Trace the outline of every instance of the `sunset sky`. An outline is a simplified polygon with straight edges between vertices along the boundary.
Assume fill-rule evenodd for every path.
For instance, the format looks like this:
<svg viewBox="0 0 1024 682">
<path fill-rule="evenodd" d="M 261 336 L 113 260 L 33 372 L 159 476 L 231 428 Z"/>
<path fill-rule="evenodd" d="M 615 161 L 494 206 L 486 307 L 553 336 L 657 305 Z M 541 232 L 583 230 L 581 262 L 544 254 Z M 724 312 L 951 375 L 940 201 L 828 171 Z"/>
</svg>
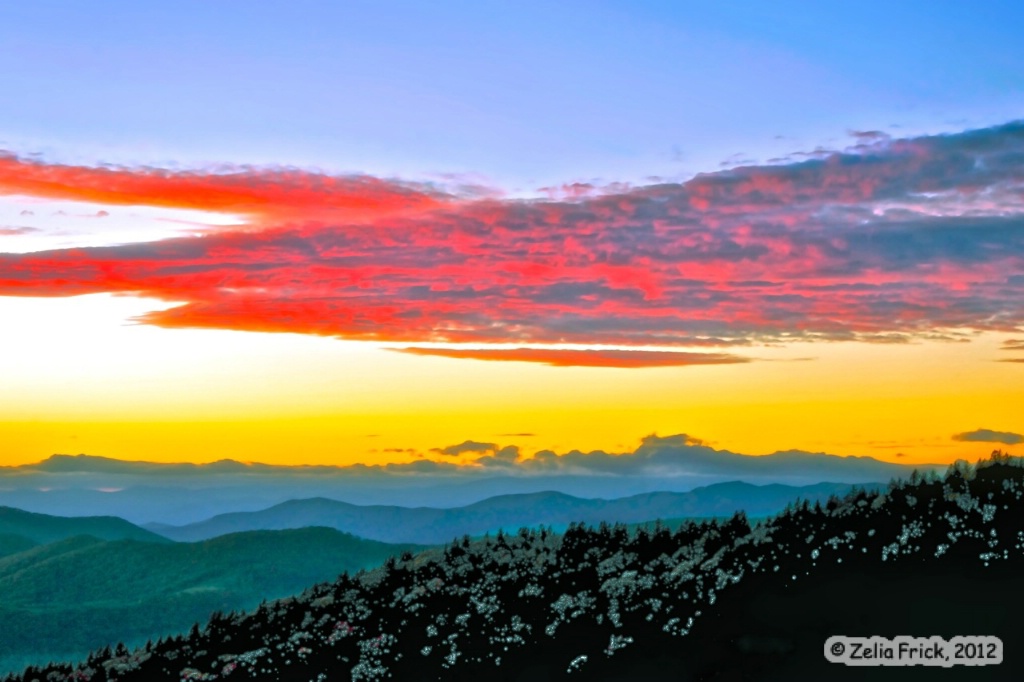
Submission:
<svg viewBox="0 0 1024 682">
<path fill-rule="evenodd" d="M 1018 454 L 1024 441 L 1024 55 L 1020 39 L 1024 5 L 1018 2 L 494 2 L 67 2 L 6 3 L 0 14 L 0 392 L 0 466 L 34 462 L 59 452 L 138 460 L 208 462 L 224 458 L 282 464 L 378 464 L 436 458 L 471 465 L 482 449 L 450 447 L 468 441 L 518 447 L 523 459 L 540 450 L 632 452 L 648 434 L 680 434 L 718 449 L 755 455 L 793 449 L 912 463 L 983 457 L 996 447 Z"/>
</svg>

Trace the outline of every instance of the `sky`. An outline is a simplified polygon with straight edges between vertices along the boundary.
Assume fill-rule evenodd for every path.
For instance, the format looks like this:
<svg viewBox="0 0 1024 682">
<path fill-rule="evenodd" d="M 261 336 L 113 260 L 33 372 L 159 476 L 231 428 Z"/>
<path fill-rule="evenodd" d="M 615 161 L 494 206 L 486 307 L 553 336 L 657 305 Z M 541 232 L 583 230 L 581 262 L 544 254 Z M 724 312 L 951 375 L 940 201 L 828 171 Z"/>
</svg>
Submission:
<svg viewBox="0 0 1024 682">
<path fill-rule="evenodd" d="M 501 444 L 523 463 L 538 451 L 632 453 L 652 434 L 679 435 L 720 450 L 755 455 L 795 449 L 908 463 L 944 463 L 1019 448 L 1024 432 L 1024 56 L 1015 27 L 1024 23 L 1021 3 L 605 2 L 149 2 L 41 2 L 0 6 L 0 88 L 9 104 L 0 116 L 0 465 L 21 465 L 61 452 L 163 462 L 233 459 L 281 464 L 381 464 L 437 460 L 472 467 Z M 497 444 L 490 450 L 456 447 L 465 442 Z"/>
</svg>

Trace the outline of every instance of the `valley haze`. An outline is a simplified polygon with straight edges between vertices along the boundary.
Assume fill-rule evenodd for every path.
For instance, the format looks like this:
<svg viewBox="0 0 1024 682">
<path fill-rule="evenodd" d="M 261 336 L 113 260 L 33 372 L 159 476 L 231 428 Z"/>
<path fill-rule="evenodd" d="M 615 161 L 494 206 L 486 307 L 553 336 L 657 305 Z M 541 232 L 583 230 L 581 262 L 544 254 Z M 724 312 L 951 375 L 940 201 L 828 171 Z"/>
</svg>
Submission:
<svg viewBox="0 0 1024 682">
<path fill-rule="evenodd" d="M 661 437 L 651 435 L 632 452 L 613 454 L 602 452 L 539 453 L 532 458 L 521 458 L 517 449 L 467 442 L 483 454 L 471 466 L 432 461 L 374 466 L 282 466 L 224 460 L 207 464 L 125 461 L 85 455 L 55 455 L 39 463 L 0 468 L 0 502 L 29 511 L 68 516 L 111 514 L 139 524 L 185 525 L 227 512 L 256 511 L 291 500 L 322 497 L 357 505 L 452 508 L 472 504 L 496 496 L 554 491 L 582 498 L 612 499 L 654 492 L 685 492 L 713 484 L 739 481 L 757 485 L 782 484 L 799 487 L 819 483 L 879 483 L 917 471 L 944 470 L 944 465 L 898 465 L 865 457 L 842 457 L 794 450 L 756 457 L 712 449 L 685 435 Z"/>
</svg>

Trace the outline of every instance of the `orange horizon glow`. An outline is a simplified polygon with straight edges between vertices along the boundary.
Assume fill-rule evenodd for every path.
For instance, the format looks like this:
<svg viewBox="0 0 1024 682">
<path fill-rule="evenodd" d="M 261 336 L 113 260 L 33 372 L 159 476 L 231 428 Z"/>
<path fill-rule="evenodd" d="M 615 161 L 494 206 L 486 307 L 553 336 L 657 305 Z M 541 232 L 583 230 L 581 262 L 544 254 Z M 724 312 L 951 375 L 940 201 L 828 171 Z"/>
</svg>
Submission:
<svg viewBox="0 0 1024 682">
<path fill-rule="evenodd" d="M 370 464 L 436 458 L 430 451 L 470 439 L 518 446 L 528 455 L 540 450 L 629 452 L 645 434 L 689 433 L 716 448 L 755 456 L 788 449 L 872 457 L 899 463 L 947 463 L 986 456 L 992 449 L 1020 450 L 1000 443 L 957 442 L 953 435 L 983 428 L 1020 432 L 1021 384 L 1017 366 L 997 362 L 1016 345 L 1002 335 L 979 335 L 967 344 L 938 341 L 914 344 L 807 343 L 737 350 L 749 363 L 634 369 L 590 366 L 562 367 L 532 362 L 501 362 L 401 353 L 386 345 L 291 334 L 161 329 L 130 321 L 161 303 L 131 298 L 94 295 L 65 299 L 0 298 L 0 316 L 12 323 L 0 369 L 6 384 L 0 392 L 0 433 L 4 433 L 3 465 L 30 464 L 57 453 L 97 455 L 129 460 L 210 462 L 226 458 L 275 464 Z"/>
</svg>

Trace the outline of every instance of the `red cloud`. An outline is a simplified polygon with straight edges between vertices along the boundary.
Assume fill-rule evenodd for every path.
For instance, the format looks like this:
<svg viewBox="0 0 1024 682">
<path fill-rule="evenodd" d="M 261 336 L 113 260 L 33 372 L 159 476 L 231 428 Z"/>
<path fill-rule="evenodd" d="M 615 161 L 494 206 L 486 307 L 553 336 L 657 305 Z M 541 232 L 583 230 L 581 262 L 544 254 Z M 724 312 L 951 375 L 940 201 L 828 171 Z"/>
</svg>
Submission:
<svg viewBox="0 0 1024 682">
<path fill-rule="evenodd" d="M 223 173 L 177 172 L 156 169 L 96 168 L 49 164 L 0 154 L 0 194 L 20 194 L 57 199 L 84 201 L 113 205 L 142 205 L 211 211 L 242 215 L 259 225 L 294 221 L 327 220 L 362 222 L 400 213 L 425 210 L 442 205 L 446 197 L 440 193 L 366 176 L 338 177 L 294 170 L 259 170 L 236 168 Z"/>
<path fill-rule="evenodd" d="M 464 349 L 412 347 L 398 350 L 407 353 L 455 358 L 497 361 L 515 361 L 541 363 L 558 367 L 584 367 L 629 368 L 730 364 L 749 362 L 747 358 L 721 353 L 698 353 L 663 351 L 543 349 L 537 348 L 494 349 Z"/>
<path fill-rule="evenodd" d="M 884 141 L 790 165 L 739 168 L 697 177 L 685 183 L 626 188 L 561 201 L 461 199 L 408 185 L 370 178 L 336 178 L 296 171 L 240 171 L 222 174 L 174 173 L 148 169 L 89 169 L 0 158 L 0 191 L 118 203 L 139 203 L 244 213 L 255 223 L 240 230 L 140 244 L 0 256 L 0 295 L 60 296 L 96 292 L 131 292 L 185 304 L 145 316 L 144 321 L 156 325 L 313 333 L 348 338 L 411 342 L 716 346 L 802 339 L 856 339 L 889 342 L 932 336 L 948 327 L 1012 331 L 1024 324 L 1024 275 L 1024 182 L 1024 124 L 1010 125 L 952 136 Z M 711 358 L 594 351 L 490 350 L 433 352 L 438 355 L 525 360 L 559 365 L 638 366 Z"/>
</svg>

